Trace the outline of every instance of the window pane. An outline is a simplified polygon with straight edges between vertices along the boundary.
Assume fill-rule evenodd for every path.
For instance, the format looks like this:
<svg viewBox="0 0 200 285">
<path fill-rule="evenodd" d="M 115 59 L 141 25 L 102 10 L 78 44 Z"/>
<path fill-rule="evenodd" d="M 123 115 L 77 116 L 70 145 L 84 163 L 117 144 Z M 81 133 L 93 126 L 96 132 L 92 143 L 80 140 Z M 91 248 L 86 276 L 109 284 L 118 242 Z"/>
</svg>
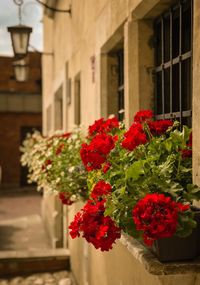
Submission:
<svg viewBox="0 0 200 285">
<path fill-rule="evenodd" d="M 162 44 L 161 29 L 161 22 L 157 22 L 159 23 L 156 23 L 155 29 L 156 45 L 156 66 L 159 66 L 162 62 Z"/>
<path fill-rule="evenodd" d="M 166 68 L 168 69 L 165 69 L 164 74 L 164 96 L 165 100 L 164 107 L 164 113 L 170 113 L 170 68 Z"/>
<path fill-rule="evenodd" d="M 183 13 L 182 11 L 182 53 L 184 53 L 191 50 L 191 1 L 185 1 L 187 2 L 183 4 L 182 9 Z"/>
<path fill-rule="evenodd" d="M 190 117 L 183 117 L 182 120 L 182 125 L 187 125 L 188 127 L 192 127 L 192 118 Z"/>
<path fill-rule="evenodd" d="M 118 60 L 118 112 L 123 109 L 124 109 L 124 55 L 123 50 L 119 50 L 117 54 Z M 118 113 L 118 116 L 119 120 L 123 120 L 124 116 L 124 113 Z"/>
<path fill-rule="evenodd" d="M 191 60 L 190 58 L 182 62 L 182 71 L 181 69 L 182 75 L 182 109 L 183 111 L 192 109 L 191 108 Z"/>
<path fill-rule="evenodd" d="M 119 71 L 118 76 L 118 85 L 120 86 L 124 84 L 124 55 L 123 50 L 122 50 L 118 52 L 118 67 Z"/>
<path fill-rule="evenodd" d="M 189 53 L 185 55 L 185 53 L 191 51 L 192 47 L 192 14 L 191 16 L 192 8 L 192 0 L 182 0 L 180 1 L 176 1 L 176 5 L 164 13 L 161 17 L 156 20 L 155 29 L 156 44 L 155 59 L 155 63 L 158 68 L 156 70 L 155 98 L 156 108 L 156 115 L 173 113 L 174 116 L 179 117 L 180 122 L 182 123 L 182 118 L 179 116 L 189 116 L 183 118 L 183 120 L 187 125 L 191 125 L 190 112 L 183 112 L 186 111 L 191 111 L 191 54 Z"/>
<path fill-rule="evenodd" d="M 166 62 L 170 60 L 170 17 L 169 15 L 164 18 L 164 61 Z"/>
<path fill-rule="evenodd" d="M 120 92 L 119 90 L 118 97 L 118 101 L 119 99 L 118 105 L 119 103 L 118 109 L 119 111 L 124 109 L 124 92 L 122 89 Z M 120 113 L 119 112 L 118 117 L 121 122 L 124 118 L 124 112 Z"/>
<path fill-rule="evenodd" d="M 180 24 L 180 8 L 176 8 L 173 12 L 172 19 L 172 50 L 172 57 L 174 58 L 178 56 L 179 54 L 179 40 L 180 32 L 179 34 Z"/>
<path fill-rule="evenodd" d="M 156 75 L 156 112 L 157 114 L 161 114 L 163 113 L 162 108 L 162 72 L 158 72 Z"/>
<path fill-rule="evenodd" d="M 173 112 L 176 112 L 180 110 L 179 101 L 179 64 L 175 64 L 177 65 L 173 65 L 172 70 L 172 108 Z"/>
</svg>

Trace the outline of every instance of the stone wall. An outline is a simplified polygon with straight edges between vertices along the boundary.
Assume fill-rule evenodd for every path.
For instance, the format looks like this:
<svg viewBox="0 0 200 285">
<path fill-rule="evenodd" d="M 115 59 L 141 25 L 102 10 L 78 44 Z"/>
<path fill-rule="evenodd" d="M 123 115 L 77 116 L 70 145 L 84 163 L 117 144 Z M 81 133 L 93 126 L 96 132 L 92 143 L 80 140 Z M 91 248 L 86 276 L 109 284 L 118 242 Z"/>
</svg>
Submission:
<svg viewBox="0 0 200 285">
<path fill-rule="evenodd" d="M 30 52 L 28 55 L 27 59 L 29 67 L 29 76 L 27 81 L 25 82 L 17 82 L 15 79 L 14 74 L 14 70 L 12 65 L 13 59 L 13 57 L 0 56 L 0 67 L 1 65 L 0 74 L 0 93 L 25 94 L 41 94 L 41 55 L 40 53 Z"/>
<path fill-rule="evenodd" d="M 81 86 L 81 122 L 85 128 L 102 115 L 107 117 L 111 112 L 115 112 L 113 95 L 115 87 L 115 74 L 116 65 L 112 53 L 120 48 L 124 48 L 125 110 L 125 125 L 130 125 L 134 113 L 140 109 L 153 108 L 154 81 L 153 74 L 154 63 L 153 34 L 153 20 L 177 1 L 171 0 L 110 0 L 84 1 L 74 0 L 72 4 L 72 15 L 55 13 L 53 19 L 44 17 L 44 47 L 45 51 L 53 50 L 52 57 L 43 57 L 44 69 L 43 74 L 44 84 L 43 93 L 44 99 L 43 114 L 44 130 L 45 134 L 55 129 L 57 116 L 55 104 L 55 94 L 62 84 L 63 96 L 63 129 L 69 131 L 74 126 L 75 94 L 75 83 L 77 74 L 80 74 Z M 72 256 L 72 268 L 80 285 L 108 285 L 169 284 L 200 285 L 199 275 L 192 271 L 188 272 L 185 267 L 182 271 L 176 271 L 172 274 L 166 273 L 157 274 L 147 270 L 142 262 L 135 256 L 119 241 L 110 253 L 102 253 L 93 249 L 81 240 L 69 240 L 64 244 L 69 243 Z M 199 183 L 199 138 L 200 131 L 198 127 L 199 115 L 199 82 L 198 78 L 200 53 L 198 49 L 199 43 L 199 22 L 200 6 L 198 1 L 194 0 L 194 33 L 193 46 L 194 52 L 193 75 L 193 99 L 194 175 L 195 181 Z M 69 6 L 70 1 L 57 1 L 57 8 L 64 9 Z M 81 205 L 70 207 L 68 216 L 70 220 Z M 62 218 L 57 210 L 56 215 L 52 220 L 54 224 Z M 45 197 L 46 206 L 54 203 L 49 198 Z M 49 119 L 52 123 L 49 128 L 48 124 Z M 56 231 L 51 235 L 56 237 Z"/>
</svg>

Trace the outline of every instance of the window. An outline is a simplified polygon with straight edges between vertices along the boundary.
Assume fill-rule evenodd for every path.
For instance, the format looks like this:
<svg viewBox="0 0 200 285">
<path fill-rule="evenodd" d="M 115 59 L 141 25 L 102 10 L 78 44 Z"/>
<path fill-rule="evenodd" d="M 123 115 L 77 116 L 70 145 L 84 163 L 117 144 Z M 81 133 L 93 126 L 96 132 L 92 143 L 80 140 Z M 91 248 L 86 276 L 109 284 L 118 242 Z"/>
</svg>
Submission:
<svg viewBox="0 0 200 285">
<path fill-rule="evenodd" d="M 62 84 L 59 89 L 56 91 L 55 96 L 55 130 L 62 130 L 63 126 L 63 89 Z"/>
<path fill-rule="evenodd" d="M 74 122 L 76 125 L 80 125 L 81 123 L 81 79 L 80 72 L 77 76 L 76 74 L 75 81 L 75 100 L 74 104 L 75 108 L 74 113 Z"/>
<path fill-rule="evenodd" d="M 176 118 L 183 124 L 191 125 L 191 108 L 192 88 L 191 77 L 192 73 L 191 70 L 192 48 L 192 0 L 183 0 L 166 12 L 155 21 L 154 29 L 156 42 L 155 53 L 155 100 L 155 113 L 157 119 L 170 118 Z"/>
<path fill-rule="evenodd" d="M 47 136 L 49 132 L 52 128 L 52 105 L 49 105 L 46 110 L 46 128 Z"/>
<path fill-rule="evenodd" d="M 119 31 L 110 38 L 101 49 L 102 54 L 101 55 L 101 74 L 100 72 L 101 78 L 101 116 L 105 118 L 111 115 L 115 115 L 120 120 L 124 120 L 124 113 L 123 111 L 119 113 L 119 111 L 124 110 L 124 53 L 123 30 L 123 25 Z M 118 41 L 115 40 L 120 38 L 120 40 Z"/>
<path fill-rule="evenodd" d="M 124 117 L 124 112 L 121 113 L 120 111 L 123 110 L 124 110 L 124 54 L 123 50 L 121 50 L 117 52 L 118 68 L 118 113 L 119 111 L 118 115 L 119 120 L 121 120 L 122 121 Z"/>
</svg>

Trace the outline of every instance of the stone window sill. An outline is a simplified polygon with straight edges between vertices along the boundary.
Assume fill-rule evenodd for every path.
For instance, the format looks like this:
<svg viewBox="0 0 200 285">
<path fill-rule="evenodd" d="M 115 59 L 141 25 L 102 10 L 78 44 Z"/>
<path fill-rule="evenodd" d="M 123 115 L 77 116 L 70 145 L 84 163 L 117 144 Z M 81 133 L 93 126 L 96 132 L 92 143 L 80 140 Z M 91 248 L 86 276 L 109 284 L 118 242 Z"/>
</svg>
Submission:
<svg viewBox="0 0 200 285">
<path fill-rule="evenodd" d="M 138 262 L 140 262 L 148 272 L 154 275 L 172 275 L 183 274 L 200 273 L 200 257 L 196 259 L 191 261 L 175 262 L 167 262 L 163 263 L 158 260 L 152 253 L 139 242 L 131 237 L 125 234 L 123 234 L 120 240 L 120 241 L 128 250 Z"/>
</svg>

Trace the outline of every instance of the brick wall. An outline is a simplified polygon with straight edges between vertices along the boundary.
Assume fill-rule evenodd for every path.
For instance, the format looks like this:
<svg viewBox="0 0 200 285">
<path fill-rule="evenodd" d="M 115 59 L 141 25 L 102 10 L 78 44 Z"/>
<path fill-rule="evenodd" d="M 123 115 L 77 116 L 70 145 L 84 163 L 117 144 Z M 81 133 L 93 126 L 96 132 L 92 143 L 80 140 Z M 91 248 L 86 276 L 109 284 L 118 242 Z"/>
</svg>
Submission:
<svg viewBox="0 0 200 285">
<path fill-rule="evenodd" d="M 29 100 L 31 96 L 36 96 L 36 99 L 41 100 L 41 53 L 30 52 L 28 55 L 29 73 L 29 79 L 25 82 L 18 82 L 15 80 L 13 66 L 12 67 L 13 57 L 0 57 L 0 102 L 1 106 L 0 117 L 0 165 L 2 168 L 2 186 L 13 186 L 17 187 L 20 186 L 21 175 L 20 156 L 19 148 L 21 141 L 21 127 L 34 127 L 42 125 L 41 111 L 40 109 L 34 110 L 35 114 L 27 111 L 33 110 L 30 108 L 33 104 L 33 100 L 28 103 L 29 108 L 25 108 L 25 102 L 23 99 Z M 19 104 L 21 102 L 24 107 L 20 108 Z M 12 108 L 9 107 L 9 102 L 12 103 Z M 3 104 L 6 98 L 7 105 Z M 8 107 L 4 109 L 4 105 Z M 7 102 L 9 98 L 11 101 Z"/>
<path fill-rule="evenodd" d="M 19 148 L 20 144 L 21 128 L 23 126 L 40 126 L 41 128 L 42 123 L 42 119 L 41 114 L 11 113 L 0 113 L 0 164 L 2 168 L 2 186 L 14 186 L 18 187 L 20 184 L 20 175 L 21 170 L 20 163 L 20 153 Z"/>
<path fill-rule="evenodd" d="M 13 57 L 8 57 L 0 56 L 0 93 L 6 92 L 13 93 L 18 93 L 27 94 L 25 93 L 34 94 L 40 94 L 41 92 L 41 55 L 40 53 L 36 53 L 30 52 L 28 54 L 29 76 L 28 80 L 25 82 L 18 82 L 15 80 L 13 67 L 12 65 L 13 59 Z"/>
</svg>

